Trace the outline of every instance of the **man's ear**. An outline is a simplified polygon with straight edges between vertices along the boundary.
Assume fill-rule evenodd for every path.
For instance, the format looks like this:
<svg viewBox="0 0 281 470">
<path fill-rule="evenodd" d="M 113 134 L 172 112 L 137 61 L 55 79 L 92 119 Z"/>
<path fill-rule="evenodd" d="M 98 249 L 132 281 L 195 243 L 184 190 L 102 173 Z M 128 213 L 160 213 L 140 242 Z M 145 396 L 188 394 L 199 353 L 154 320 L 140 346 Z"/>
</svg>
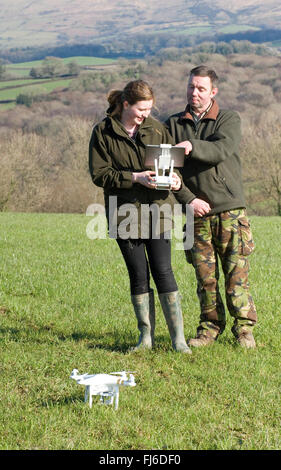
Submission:
<svg viewBox="0 0 281 470">
<path fill-rule="evenodd" d="M 214 98 L 218 92 L 218 88 L 216 87 L 214 87 L 211 92 L 211 97 Z"/>
</svg>

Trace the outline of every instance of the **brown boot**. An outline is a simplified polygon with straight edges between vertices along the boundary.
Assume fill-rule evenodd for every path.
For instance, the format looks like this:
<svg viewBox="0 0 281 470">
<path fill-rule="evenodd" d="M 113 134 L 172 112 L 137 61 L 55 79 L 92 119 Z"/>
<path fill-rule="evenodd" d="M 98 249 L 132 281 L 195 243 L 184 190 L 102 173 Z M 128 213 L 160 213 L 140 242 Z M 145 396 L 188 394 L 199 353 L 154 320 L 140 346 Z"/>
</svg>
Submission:
<svg viewBox="0 0 281 470">
<path fill-rule="evenodd" d="M 237 340 L 240 345 L 248 349 L 255 348 L 256 346 L 255 340 L 253 335 L 251 331 L 243 331 L 239 334 L 238 335 Z"/>
<path fill-rule="evenodd" d="M 215 342 L 215 338 L 209 335 L 199 334 L 198 334 L 196 338 L 192 338 L 188 341 L 188 345 L 193 347 L 197 347 L 206 346 L 213 344 Z"/>
<path fill-rule="evenodd" d="M 246 326 L 238 327 L 237 325 L 233 325 L 232 329 L 231 330 L 235 337 L 238 343 L 243 347 L 248 348 L 246 349 L 254 348 L 257 346 L 256 345 L 254 337 L 252 331 L 252 327 L 248 326 Z"/>
<path fill-rule="evenodd" d="M 195 347 L 207 346 L 213 344 L 219 336 L 220 332 L 220 327 L 214 324 L 214 323 L 209 322 L 205 324 L 209 327 L 207 328 L 202 328 L 201 324 L 197 329 L 197 333 L 195 338 L 191 338 L 188 342 L 188 345 Z M 222 332 L 224 328 L 222 328 L 221 330 Z"/>
</svg>

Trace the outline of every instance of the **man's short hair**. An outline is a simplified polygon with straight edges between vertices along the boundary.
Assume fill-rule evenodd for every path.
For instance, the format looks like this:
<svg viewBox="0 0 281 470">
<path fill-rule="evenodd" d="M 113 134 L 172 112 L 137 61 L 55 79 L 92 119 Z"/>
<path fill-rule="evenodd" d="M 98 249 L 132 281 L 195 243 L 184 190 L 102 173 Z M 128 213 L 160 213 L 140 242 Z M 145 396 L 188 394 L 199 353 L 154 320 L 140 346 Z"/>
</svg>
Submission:
<svg viewBox="0 0 281 470">
<path fill-rule="evenodd" d="M 213 89 L 214 88 L 218 86 L 218 77 L 215 71 L 211 69 L 210 70 L 207 66 L 201 65 L 194 68 L 190 71 L 190 77 L 193 76 L 209 77 L 212 84 Z"/>
</svg>

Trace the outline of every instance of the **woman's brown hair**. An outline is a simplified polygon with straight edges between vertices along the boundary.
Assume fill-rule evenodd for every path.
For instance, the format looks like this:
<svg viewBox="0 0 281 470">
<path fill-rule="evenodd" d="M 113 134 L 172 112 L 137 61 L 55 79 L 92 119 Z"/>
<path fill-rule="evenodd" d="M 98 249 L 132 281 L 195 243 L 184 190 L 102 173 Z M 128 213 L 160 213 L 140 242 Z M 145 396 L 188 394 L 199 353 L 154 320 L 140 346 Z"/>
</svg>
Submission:
<svg viewBox="0 0 281 470">
<path fill-rule="evenodd" d="M 121 117 L 124 102 L 127 101 L 130 105 L 134 105 L 137 101 L 144 101 L 153 100 L 153 105 L 155 101 L 154 94 L 152 88 L 148 84 L 148 83 L 142 80 L 136 80 L 128 83 L 123 90 L 111 90 L 108 95 L 107 99 L 109 103 L 108 115 L 113 116 L 117 115 Z"/>
</svg>

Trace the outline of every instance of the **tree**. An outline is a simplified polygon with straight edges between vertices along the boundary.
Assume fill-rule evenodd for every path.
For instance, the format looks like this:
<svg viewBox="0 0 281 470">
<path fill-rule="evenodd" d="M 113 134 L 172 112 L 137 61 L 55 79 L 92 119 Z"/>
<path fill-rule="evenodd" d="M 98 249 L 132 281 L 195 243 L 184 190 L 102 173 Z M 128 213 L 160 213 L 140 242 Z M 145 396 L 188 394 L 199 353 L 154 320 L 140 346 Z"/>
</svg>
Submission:
<svg viewBox="0 0 281 470">
<path fill-rule="evenodd" d="M 6 70 L 5 66 L 2 60 L 0 58 L 0 79 L 2 79 L 4 77 Z"/>
<path fill-rule="evenodd" d="M 20 93 L 16 98 L 16 104 L 21 105 L 28 106 L 26 107 L 31 107 L 32 103 L 33 103 L 33 99 L 31 95 L 23 93 Z"/>
<path fill-rule="evenodd" d="M 80 68 L 79 64 L 75 61 L 71 61 L 71 62 L 67 64 L 68 74 L 73 76 L 74 75 L 79 75 L 81 69 Z"/>
<path fill-rule="evenodd" d="M 62 75 L 67 72 L 66 71 L 66 70 L 62 59 L 54 57 L 46 57 L 43 62 L 41 67 L 42 71 L 42 75 L 45 77 L 54 77 Z"/>
<path fill-rule="evenodd" d="M 220 42 L 217 44 L 216 51 L 218 54 L 227 55 L 234 53 L 233 52 L 233 46 L 232 48 L 231 44 L 224 42 Z"/>
<path fill-rule="evenodd" d="M 248 129 L 247 134 L 247 138 L 244 139 L 243 159 L 247 168 L 248 182 L 250 198 L 249 202 L 252 207 L 257 202 L 264 202 L 266 205 L 265 215 L 275 214 L 281 216 L 281 161 L 280 157 L 281 149 L 281 126 L 279 121 L 272 123 L 264 123 L 262 129 L 252 128 Z"/>
<path fill-rule="evenodd" d="M 29 73 L 30 77 L 33 78 L 39 78 L 40 76 L 40 74 L 38 74 L 38 69 L 37 69 L 34 67 L 32 67 Z"/>
<path fill-rule="evenodd" d="M 217 47 L 215 42 L 202 42 L 201 44 L 194 48 L 195 50 L 195 52 L 201 52 L 209 54 L 212 54 L 217 52 Z"/>
</svg>

